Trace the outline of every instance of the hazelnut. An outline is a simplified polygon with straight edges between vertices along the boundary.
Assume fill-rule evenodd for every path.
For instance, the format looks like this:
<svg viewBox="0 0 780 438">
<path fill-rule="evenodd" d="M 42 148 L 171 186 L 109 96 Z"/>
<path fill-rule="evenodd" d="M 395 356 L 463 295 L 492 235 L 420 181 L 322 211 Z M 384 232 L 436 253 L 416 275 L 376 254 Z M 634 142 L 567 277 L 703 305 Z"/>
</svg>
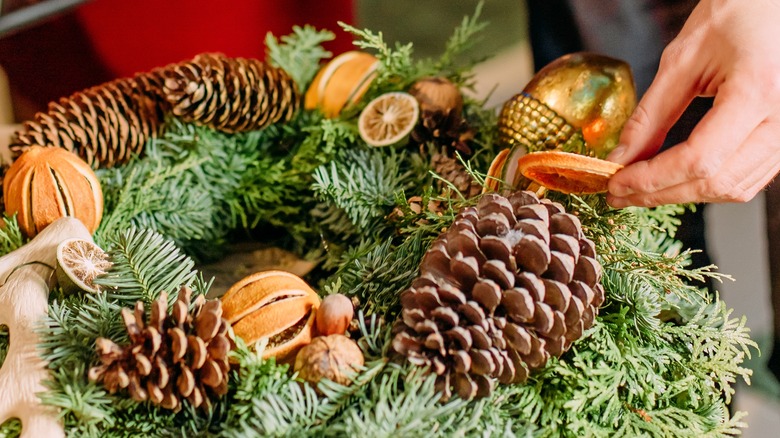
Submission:
<svg viewBox="0 0 780 438">
<path fill-rule="evenodd" d="M 315 319 L 318 333 L 325 336 L 335 334 L 344 334 L 349 326 L 350 322 L 353 318 L 354 312 L 352 301 L 343 294 L 335 294 L 327 296 L 323 299 L 317 312 Z"/>
<path fill-rule="evenodd" d="M 333 381 L 342 385 L 347 385 L 351 383 L 350 374 L 357 372 L 364 363 L 364 357 L 357 343 L 343 335 L 335 334 L 333 335 L 314 338 L 311 343 L 304 347 L 298 352 L 295 362 L 294 368 L 299 377 L 313 385 L 317 384 L 323 378 Z"/>
<path fill-rule="evenodd" d="M 439 112 L 446 113 L 453 112 L 459 116 L 462 110 L 463 104 L 463 97 L 458 88 L 454 83 L 447 79 L 442 77 L 428 77 L 419 80 L 413 84 L 409 90 L 409 94 L 415 97 L 419 103 L 421 112 Z"/>
</svg>

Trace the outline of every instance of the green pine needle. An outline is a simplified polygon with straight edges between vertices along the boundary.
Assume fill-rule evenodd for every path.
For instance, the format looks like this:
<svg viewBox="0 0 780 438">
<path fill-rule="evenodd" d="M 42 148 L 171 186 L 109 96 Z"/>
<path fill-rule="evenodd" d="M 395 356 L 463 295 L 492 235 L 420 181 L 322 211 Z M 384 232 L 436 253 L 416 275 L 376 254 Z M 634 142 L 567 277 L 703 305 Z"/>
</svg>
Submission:
<svg viewBox="0 0 780 438">
<path fill-rule="evenodd" d="M 95 280 L 95 284 L 105 289 L 109 298 L 131 305 L 140 300 L 148 305 L 158 297 L 161 292 L 167 292 L 170 303 L 175 299 L 176 293 L 181 286 L 190 285 L 195 277 L 194 262 L 181 252 L 174 243 L 155 231 L 131 228 L 116 236 L 108 245 L 109 257 L 113 264 L 109 271 Z"/>
<path fill-rule="evenodd" d="M 271 64 L 284 70 L 291 76 L 298 86 L 298 90 L 305 90 L 319 69 L 319 62 L 323 59 L 330 57 L 331 53 L 323 49 L 321 44 L 334 39 L 335 33 L 325 30 L 317 30 L 307 25 L 302 27 L 293 26 L 293 33 L 277 39 L 273 34 L 268 33 L 265 40 L 268 51 L 268 57 Z"/>
</svg>

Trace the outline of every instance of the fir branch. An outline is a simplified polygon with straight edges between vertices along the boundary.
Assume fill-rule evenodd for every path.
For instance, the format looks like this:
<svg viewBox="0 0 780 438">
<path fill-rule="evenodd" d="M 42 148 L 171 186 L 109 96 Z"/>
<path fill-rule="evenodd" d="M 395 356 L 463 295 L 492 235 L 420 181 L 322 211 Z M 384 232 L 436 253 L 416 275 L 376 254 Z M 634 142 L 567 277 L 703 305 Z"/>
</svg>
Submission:
<svg viewBox="0 0 780 438">
<path fill-rule="evenodd" d="M 109 257 L 113 264 L 109 271 L 95 280 L 95 284 L 99 285 L 107 291 L 107 296 L 132 306 L 137 300 L 143 300 L 148 306 L 163 291 L 167 291 L 171 304 L 175 298 L 179 288 L 184 285 L 190 285 L 195 277 L 194 262 L 181 252 L 174 243 L 155 231 L 131 228 L 112 239 L 108 246 Z"/>
<path fill-rule="evenodd" d="M 51 370 L 50 379 L 46 383 L 50 391 L 41 394 L 41 399 L 44 404 L 58 408 L 60 416 L 69 428 L 68 435 L 97 436 L 105 436 L 106 430 L 116 426 L 116 414 L 115 397 L 110 396 L 100 385 L 88 381 L 85 377 L 87 372 L 84 363 L 77 363 L 70 367 L 62 367 Z"/>
<path fill-rule="evenodd" d="M 3 221 L 3 225 L 0 229 L 0 257 L 5 255 L 21 247 L 26 241 L 20 230 L 17 219 L 15 214 L 11 216 L 4 214 L 3 218 L 0 220 Z"/>
<path fill-rule="evenodd" d="M 109 299 L 106 293 L 84 295 L 83 299 L 77 296 L 69 297 L 62 301 L 54 301 L 50 306 L 48 314 L 40 333 L 41 337 L 40 347 L 50 369 L 56 369 L 72 368 L 77 364 L 92 364 L 96 358 L 94 349 L 96 338 L 101 337 L 118 340 L 127 338 L 119 313 L 122 307 L 114 301 Z"/>
<path fill-rule="evenodd" d="M 342 281 L 341 292 L 350 297 L 358 297 L 361 303 L 362 308 L 367 315 L 377 314 L 386 315 L 391 311 L 397 311 L 400 293 L 409 286 L 419 271 L 419 263 L 426 243 L 419 237 L 406 241 L 402 248 L 395 248 L 391 239 L 380 242 L 367 242 L 345 254 L 345 258 L 350 260 L 334 275 Z"/>
<path fill-rule="evenodd" d="M 364 234 L 374 234 L 370 231 L 376 226 L 377 222 L 383 222 L 395 200 L 393 194 L 402 191 L 409 186 L 408 179 L 411 174 L 402 170 L 399 165 L 399 159 L 392 152 L 388 158 L 377 150 L 350 150 L 339 154 L 333 162 L 315 169 L 313 189 L 320 199 L 327 200 L 345 211 L 353 225 Z"/>
<path fill-rule="evenodd" d="M 469 431 L 473 433 L 475 424 L 468 424 L 469 416 L 463 411 L 468 403 L 457 398 L 442 404 L 441 395 L 434 388 L 435 376 L 425 375 L 418 369 L 410 369 L 394 366 L 388 368 L 368 385 L 366 396 L 357 400 L 355 404 L 342 414 L 339 422 L 332 425 L 327 431 L 330 436 L 353 436 L 360 435 L 384 437 L 395 436 L 451 436 L 466 435 Z"/>
<path fill-rule="evenodd" d="M 265 43 L 268 50 L 268 60 L 271 64 L 284 70 L 291 76 L 296 83 L 299 90 L 306 90 L 310 82 L 318 71 L 320 61 L 333 55 L 322 48 L 321 44 L 334 39 L 336 34 L 327 30 L 316 30 L 313 26 L 306 25 L 303 27 L 293 26 L 293 33 L 280 38 L 281 42 L 270 32 L 266 35 Z"/>
</svg>

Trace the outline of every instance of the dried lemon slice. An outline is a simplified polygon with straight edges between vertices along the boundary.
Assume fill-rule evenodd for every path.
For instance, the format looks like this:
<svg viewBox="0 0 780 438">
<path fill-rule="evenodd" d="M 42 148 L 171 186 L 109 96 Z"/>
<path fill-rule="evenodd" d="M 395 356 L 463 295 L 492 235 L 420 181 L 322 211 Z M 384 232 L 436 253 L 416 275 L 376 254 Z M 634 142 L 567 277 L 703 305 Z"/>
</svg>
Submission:
<svg viewBox="0 0 780 438">
<path fill-rule="evenodd" d="M 623 165 L 595 158 L 577 154 L 558 151 L 546 151 L 528 154 L 520 158 L 517 163 L 519 171 L 526 177 L 549 189 L 568 194 L 586 194 L 606 192 L 608 181 Z"/>
<path fill-rule="evenodd" d="M 58 245 L 56 254 L 57 262 L 56 273 L 60 285 L 67 294 L 79 290 L 95 293 L 99 291 L 99 287 L 93 283 L 94 279 L 101 274 L 105 274 L 112 265 L 106 252 L 91 241 L 77 238 L 64 240 Z"/>
<path fill-rule="evenodd" d="M 419 105 L 416 99 L 408 93 L 402 92 L 390 92 L 379 96 L 370 102 L 361 113 L 358 122 L 359 135 L 366 143 L 373 146 L 386 146 L 398 143 L 410 133 L 416 124 L 419 116 Z"/>
</svg>

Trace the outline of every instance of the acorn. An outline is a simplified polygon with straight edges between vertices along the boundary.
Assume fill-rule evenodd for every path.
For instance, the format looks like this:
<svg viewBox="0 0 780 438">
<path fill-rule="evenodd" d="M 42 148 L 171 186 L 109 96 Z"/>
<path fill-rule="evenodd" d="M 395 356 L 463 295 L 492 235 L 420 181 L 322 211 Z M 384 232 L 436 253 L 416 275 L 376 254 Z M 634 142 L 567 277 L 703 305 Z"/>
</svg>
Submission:
<svg viewBox="0 0 780 438">
<path fill-rule="evenodd" d="M 325 336 L 335 334 L 345 334 L 354 315 L 354 311 L 352 302 L 349 298 L 342 294 L 337 293 L 328 296 L 323 299 L 317 311 L 315 319 L 317 329 L 319 334 Z"/>
</svg>

